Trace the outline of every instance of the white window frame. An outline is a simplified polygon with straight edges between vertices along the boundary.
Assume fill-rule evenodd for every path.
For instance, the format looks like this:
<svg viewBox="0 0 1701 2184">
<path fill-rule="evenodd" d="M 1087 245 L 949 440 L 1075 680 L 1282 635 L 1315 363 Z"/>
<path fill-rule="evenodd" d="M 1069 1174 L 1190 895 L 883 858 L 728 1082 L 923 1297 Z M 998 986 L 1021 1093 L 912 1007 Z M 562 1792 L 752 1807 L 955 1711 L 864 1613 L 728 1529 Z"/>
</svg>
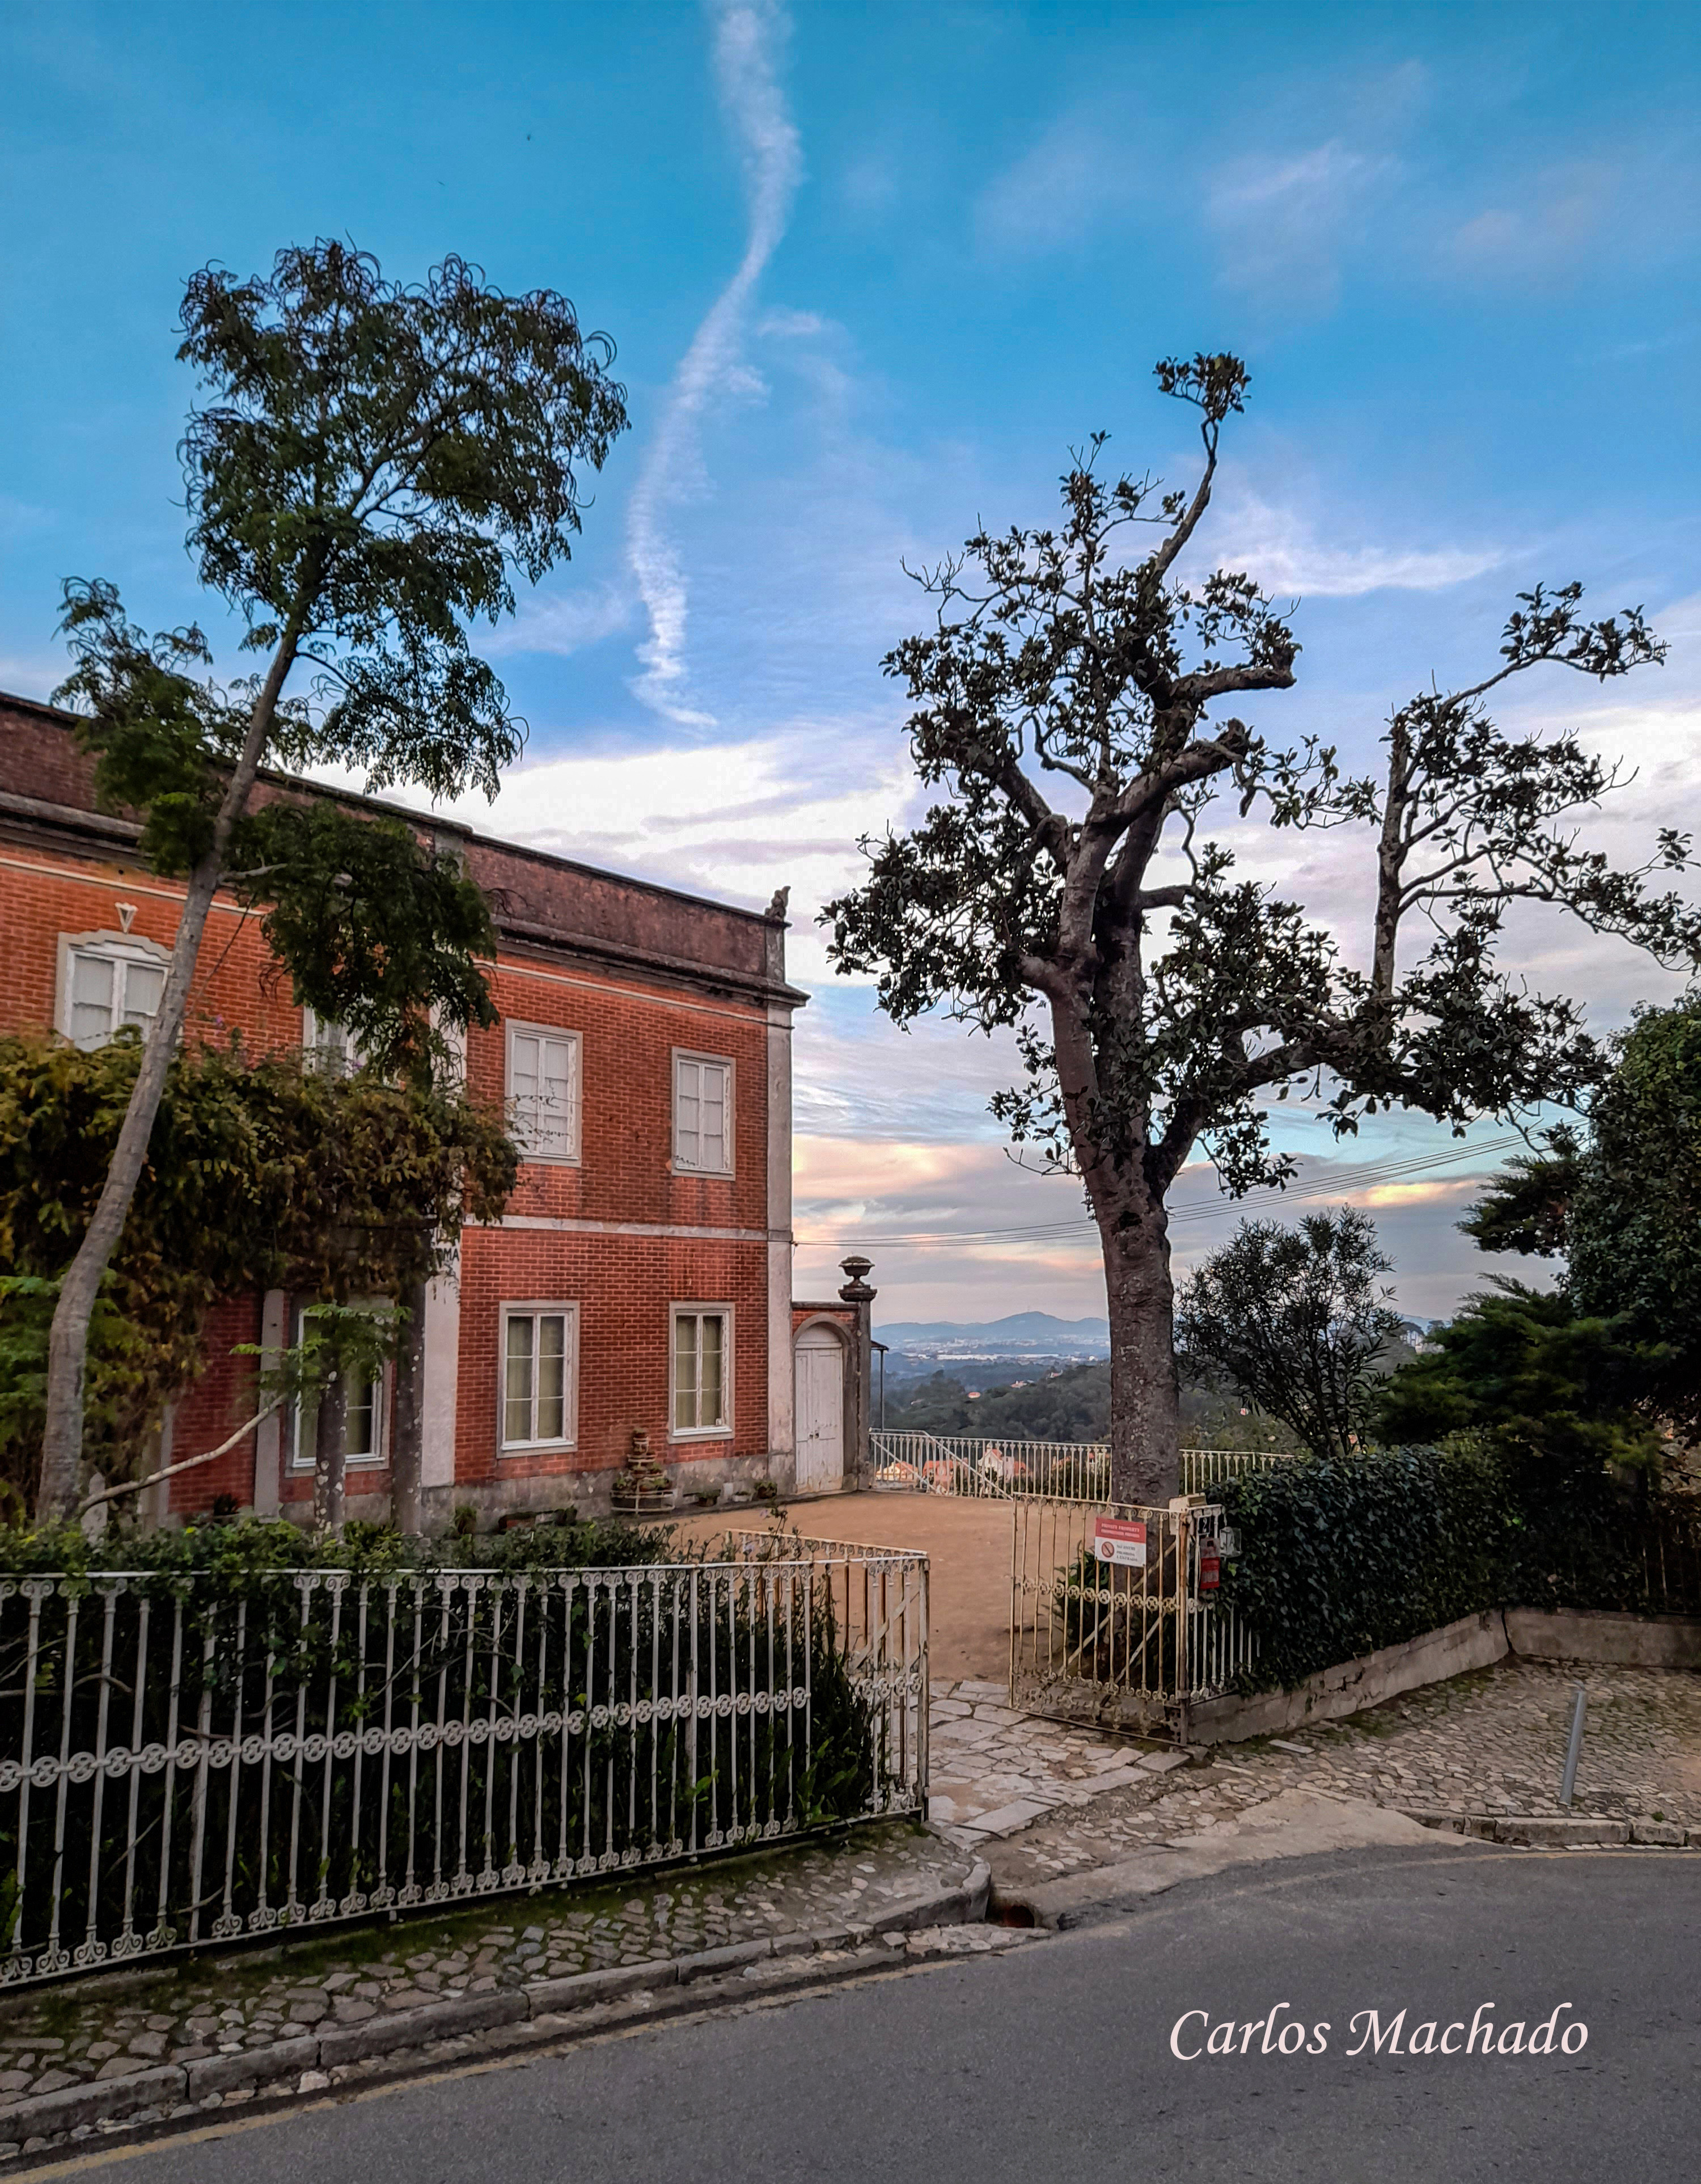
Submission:
<svg viewBox="0 0 1701 2184">
<path fill-rule="evenodd" d="M 498 1323 L 497 1450 L 501 1458 L 576 1449 L 580 1311 L 576 1301 L 505 1301 L 500 1306 Z M 561 1436 L 513 1440 L 507 1438 L 509 1330 L 513 1321 L 530 1318 L 534 1327 L 532 1357 L 534 1368 L 537 1354 L 535 1329 L 540 1318 L 564 1318 L 564 1432 Z M 532 1424 L 536 1425 L 537 1395 L 535 1369 L 531 1399 Z"/>
<path fill-rule="evenodd" d="M 76 1045 L 73 1030 L 73 966 L 75 956 L 92 956 L 114 964 L 117 978 L 123 979 L 128 965 L 145 965 L 161 972 L 161 994 L 170 960 L 170 950 L 139 935 L 104 930 L 79 933 L 62 933 L 58 936 L 54 1023 L 60 1035 Z M 81 1050 L 92 1051 L 109 1042 L 123 1022 L 121 989 L 117 995 L 120 1004 L 114 1012 L 116 1020 L 103 1039 Z M 142 1030 L 143 1039 L 149 1036 L 153 1018 L 151 1015 Z"/>
<path fill-rule="evenodd" d="M 328 1074 L 349 1077 L 363 1067 L 364 1058 L 359 1039 L 339 1022 L 320 1017 L 311 1007 L 303 1006 L 303 1048 L 312 1066 Z M 331 1038 L 341 1044 L 332 1045 Z"/>
<path fill-rule="evenodd" d="M 731 1056 L 675 1048 L 672 1052 L 672 1167 L 675 1173 L 725 1178 L 734 1176 L 736 1067 Z M 700 1070 L 706 1067 L 720 1069 L 724 1078 L 723 1132 L 724 1164 L 714 1167 L 687 1158 L 681 1149 L 681 1112 L 682 1070 L 688 1067 Z"/>
<path fill-rule="evenodd" d="M 670 1306 L 668 1334 L 668 1400 L 669 1437 L 671 1441 L 697 1441 L 732 1439 L 735 1429 L 736 1400 L 734 1380 L 735 1329 L 733 1306 L 725 1302 L 677 1302 Z M 682 1318 L 694 1318 L 700 1323 L 696 1345 L 699 1393 L 701 1382 L 701 1320 L 706 1317 L 719 1317 L 723 1322 L 722 1379 L 723 1420 L 719 1424 L 681 1426 L 675 1423 L 678 1413 L 678 1324 Z"/>
<path fill-rule="evenodd" d="M 381 1368 L 374 1382 L 372 1451 L 344 1457 L 347 1471 L 383 1469 L 388 1465 L 386 1437 L 389 1422 L 387 1397 L 390 1375 L 387 1368 Z M 303 1405 L 297 1401 L 288 1406 L 289 1471 L 297 1475 L 310 1474 L 316 1469 L 316 1451 L 303 1451 Z M 294 1345 L 300 1346 L 306 1321 L 316 1307 L 310 1302 L 295 1306 L 291 1321 Z"/>
<path fill-rule="evenodd" d="M 582 1039 L 580 1032 L 558 1026 L 509 1020 L 505 1026 L 504 1056 L 504 1093 L 523 1162 L 578 1167 L 581 1162 L 583 1094 L 582 1076 Z M 514 1086 L 514 1041 L 518 1038 L 551 1041 L 564 1046 L 570 1053 L 571 1098 L 566 1148 L 537 1146 L 531 1137 L 525 1117 L 517 1110 Z"/>
</svg>

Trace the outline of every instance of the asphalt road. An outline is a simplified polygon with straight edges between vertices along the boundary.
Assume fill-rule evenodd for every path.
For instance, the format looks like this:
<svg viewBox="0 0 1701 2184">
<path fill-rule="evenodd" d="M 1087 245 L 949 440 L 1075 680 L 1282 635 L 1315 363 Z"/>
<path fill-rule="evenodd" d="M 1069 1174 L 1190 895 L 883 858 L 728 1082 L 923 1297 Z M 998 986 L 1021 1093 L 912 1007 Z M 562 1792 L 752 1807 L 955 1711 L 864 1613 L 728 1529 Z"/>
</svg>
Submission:
<svg viewBox="0 0 1701 2184">
<path fill-rule="evenodd" d="M 1701 2174 L 1701 1858 L 1648 1854 L 1523 1853 L 1463 1848 L 1358 1852 L 1226 1874 L 1008 1953 L 893 1975 L 786 2003 L 611 2036 L 523 2064 L 411 2085 L 192 2141 L 91 2153 L 106 2174 L 139 2184 L 555 2184 L 887 2178 L 941 2184 L 1181 2179 L 1598 2184 Z M 1565 2003 L 1555 2028 L 1587 2026 L 1570 2053 L 1498 2053 L 1518 2023 L 1527 2033 Z M 1175 2042 L 1190 2053 L 1226 2023 L 1236 2053 L 1177 2059 L 1171 2031 L 1189 2014 Z M 1476 2022 L 1476 2052 L 1408 2055 L 1409 2039 L 1462 2042 Z M 1370 2008 L 1384 2034 L 1380 2054 L 1364 2038 Z M 1493 2016 L 1498 2052 L 1481 2053 L 1483 2017 Z M 1386 2028 L 1404 2009 L 1398 2056 Z"/>
</svg>

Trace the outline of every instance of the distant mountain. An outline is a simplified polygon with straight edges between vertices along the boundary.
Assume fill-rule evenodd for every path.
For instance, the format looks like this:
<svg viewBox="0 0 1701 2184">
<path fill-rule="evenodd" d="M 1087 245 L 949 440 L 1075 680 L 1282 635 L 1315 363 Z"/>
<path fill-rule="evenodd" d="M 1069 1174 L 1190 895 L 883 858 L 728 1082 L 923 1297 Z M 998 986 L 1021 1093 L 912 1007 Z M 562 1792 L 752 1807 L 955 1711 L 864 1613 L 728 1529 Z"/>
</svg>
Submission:
<svg viewBox="0 0 1701 2184">
<path fill-rule="evenodd" d="M 875 1329 L 876 1338 L 898 1351 L 994 1357 L 1032 1355 L 1056 1356 L 1108 1354 L 1109 1325 L 1105 1318 L 1065 1320 L 1043 1312 L 1031 1311 L 1010 1315 L 990 1323 L 895 1323 Z"/>
</svg>

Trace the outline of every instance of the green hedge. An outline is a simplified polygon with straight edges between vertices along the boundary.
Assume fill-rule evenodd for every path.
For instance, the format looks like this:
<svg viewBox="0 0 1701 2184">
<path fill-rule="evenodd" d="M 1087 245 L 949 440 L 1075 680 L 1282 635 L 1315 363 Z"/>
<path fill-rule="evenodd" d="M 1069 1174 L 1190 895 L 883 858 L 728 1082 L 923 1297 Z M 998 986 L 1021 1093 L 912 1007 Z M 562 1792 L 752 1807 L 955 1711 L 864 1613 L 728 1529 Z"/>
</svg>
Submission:
<svg viewBox="0 0 1701 2184">
<path fill-rule="evenodd" d="M 1476 1612 L 1504 1605 L 1509 1564 L 1521 1559 L 1520 1519 L 1510 1504 L 1502 1469 L 1486 1455 L 1431 1448 L 1367 1452 L 1348 1457 L 1299 1457 L 1226 1481 L 1220 1497 L 1239 1538 L 1239 1552 L 1226 1566 L 1221 1599 L 1239 1612 L 1258 1638 L 1257 1665 L 1248 1688 L 1292 1685 L 1318 1670 L 1413 1637 Z"/>
<path fill-rule="evenodd" d="M 1509 1464 L 1486 1448 L 1465 1445 L 1364 1451 L 1348 1457 L 1301 1457 L 1226 1481 L 1220 1496 L 1239 1536 L 1239 1552 L 1226 1568 L 1222 1599 L 1238 1611 L 1258 1640 L 1257 1668 L 1243 1684 L 1248 1690 L 1292 1685 L 1317 1670 L 1417 1636 L 1474 1613 L 1513 1606 L 1654 1613 L 1701 1612 L 1701 1509 L 1692 1497 L 1649 1496 L 1643 1482 L 1621 1482 L 1604 1470 L 1551 1463 Z"/>
<path fill-rule="evenodd" d="M 353 1521 L 341 1538 L 317 1535 L 286 1520 L 225 1522 L 207 1518 L 173 1529 L 143 1530 L 128 1524 L 112 1524 L 100 1540 L 88 1540 L 76 1525 L 0 1528 L 0 1577 L 53 1571 L 93 1577 L 103 1572 L 143 1573 L 165 1577 L 204 1573 L 234 1580 L 285 1569 L 345 1569 L 373 1579 L 418 1569 L 481 1568 L 518 1574 L 530 1569 L 621 1566 L 701 1559 L 703 1551 L 674 1540 L 668 1529 L 611 1519 L 521 1528 L 499 1535 L 407 1539 L 384 1527 Z"/>
</svg>

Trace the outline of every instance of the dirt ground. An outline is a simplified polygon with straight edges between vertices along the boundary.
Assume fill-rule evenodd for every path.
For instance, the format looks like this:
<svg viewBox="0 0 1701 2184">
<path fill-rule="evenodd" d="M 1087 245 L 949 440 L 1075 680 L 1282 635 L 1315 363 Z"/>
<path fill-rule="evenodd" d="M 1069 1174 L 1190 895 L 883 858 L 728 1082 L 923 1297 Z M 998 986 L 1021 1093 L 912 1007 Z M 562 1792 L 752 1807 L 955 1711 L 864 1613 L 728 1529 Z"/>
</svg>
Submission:
<svg viewBox="0 0 1701 2184">
<path fill-rule="evenodd" d="M 1009 1610 L 1013 1522 L 1010 1503 L 920 1494 L 869 1491 L 813 1498 L 785 1507 L 786 1525 L 809 1537 L 926 1552 L 930 1558 L 930 1668 L 933 1679 L 1006 1681 L 1010 1666 Z M 715 1540 L 729 1528 L 726 1512 L 676 1520 L 679 1535 L 697 1540 Z M 749 1528 L 760 1529 L 753 1511 Z"/>
</svg>

